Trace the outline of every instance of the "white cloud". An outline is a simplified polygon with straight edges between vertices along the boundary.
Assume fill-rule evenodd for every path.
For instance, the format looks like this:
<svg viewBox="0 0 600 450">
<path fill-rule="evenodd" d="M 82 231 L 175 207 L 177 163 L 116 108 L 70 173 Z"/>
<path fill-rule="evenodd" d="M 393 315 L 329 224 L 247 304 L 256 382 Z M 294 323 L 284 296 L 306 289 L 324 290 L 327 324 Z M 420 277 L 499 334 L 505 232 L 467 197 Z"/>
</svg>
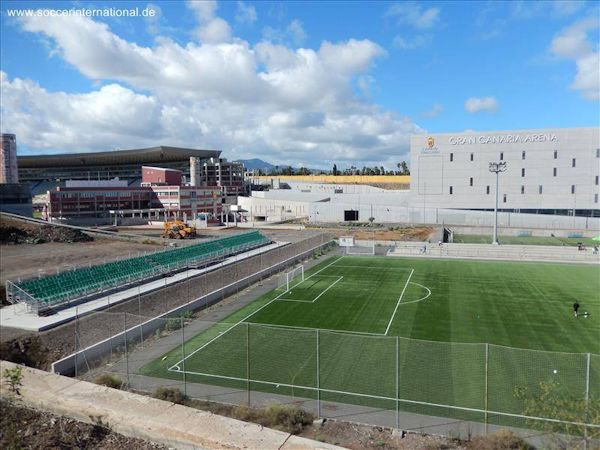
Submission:
<svg viewBox="0 0 600 450">
<path fill-rule="evenodd" d="M 432 42 L 432 35 L 428 34 L 424 34 L 420 35 L 417 35 L 411 38 L 405 38 L 399 35 L 394 38 L 393 43 L 394 47 L 404 50 L 411 50 L 427 46 Z"/>
<path fill-rule="evenodd" d="M 279 44 L 292 44 L 295 46 L 299 46 L 303 44 L 307 36 L 301 21 L 294 19 L 284 29 L 276 28 L 269 26 L 264 27 L 262 33 L 264 40 Z"/>
<path fill-rule="evenodd" d="M 480 98 L 476 97 L 471 97 L 465 101 L 465 110 L 470 113 L 489 112 L 496 112 L 498 108 L 498 104 L 497 100 L 493 97 L 484 97 Z"/>
<path fill-rule="evenodd" d="M 216 0 L 187 0 L 186 4 L 196 15 L 199 25 L 195 31 L 196 36 L 204 43 L 218 43 L 231 41 L 232 32 L 228 23 L 224 20 L 215 16 L 217 5 Z"/>
<path fill-rule="evenodd" d="M 251 24 L 257 21 L 257 15 L 255 7 L 252 5 L 247 5 L 242 1 L 237 1 L 237 8 L 235 16 L 235 20 L 240 23 L 247 23 Z"/>
<path fill-rule="evenodd" d="M 318 49 L 302 48 L 295 49 L 270 42 L 262 42 L 254 46 L 238 38 L 225 42 L 192 42 L 182 45 L 163 37 L 157 37 L 153 46 L 143 47 L 117 36 L 104 24 L 81 17 L 57 18 L 23 19 L 22 29 L 45 36 L 53 45 L 56 53 L 80 72 L 100 85 L 110 83 L 90 92 L 78 94 L 48 91 L 34 81 L 2 76 L 2 122 L 4 127 L 18 132 L 21 142 L 32 148 L 57 148 L 65 151 L 100 150 L 162 144 L 222 149 L 229 158 L 258 157 L 277 163 L 301 161 L 314 166 L 331 166 L 330 161 L 370 164 L 407 153 L 410 134 L 424 131 L 408 118 L 399 116 L 357 97 L 353 91 L 353 84 L 362 77 L 369 79 L 369 70 L 386 51 L 372 41 L 351 39 L 343 42 L 323 42 Z M 215 21 L 215 9 L 205 5 L 197 10 L 199 21 Z"/>
<path fill-rule="evenodd" d="M 552 39 L 550 50 L 555 56 L 566 59 L 572 60 L 576 63 L 577 71 L 573 82 L 569 88 L 580 91 L 584 98 L 591 100 L 596 100 L 600 99 L 600 56 L 599 47 L 597 39 L 597 31 L 600 25 L 598 17 L 595 15 L 579 21 L 564 29 Z M 588 34 L 592 37 L 588 41 Z"/>
<path fill-rule="evenodd" d="M 389 17 L 394 17 L 401 24 L 409 25 L 421 29 L 427 29 L 432 27 L 439 21 L 440 9 L 435 7 L 431 8 L 426 8 L 416 2 L 407 1 L 409 2 L 393 3 L 384 14 Z"/>
<path fill-rule="evenodd" d="M 146 17 L 145 19 L 147 26 L 147 31 L 152 34 L 158 34 L 160 31 L 159 25 L 162 17 L 162 11 L 160 7 L 156 4 L 148 3 L 146 7 L 147 8 L 154 11 L 154 15 Z"/>
<path fill-rule="evenodd" d="M 443 105 L 439 104 L 434 104 L 431 109 L 422 113 L 422 117 L 427 119 L 431 119 L 436 117 L 444 111 L 444 109 Z"/>
</svg>

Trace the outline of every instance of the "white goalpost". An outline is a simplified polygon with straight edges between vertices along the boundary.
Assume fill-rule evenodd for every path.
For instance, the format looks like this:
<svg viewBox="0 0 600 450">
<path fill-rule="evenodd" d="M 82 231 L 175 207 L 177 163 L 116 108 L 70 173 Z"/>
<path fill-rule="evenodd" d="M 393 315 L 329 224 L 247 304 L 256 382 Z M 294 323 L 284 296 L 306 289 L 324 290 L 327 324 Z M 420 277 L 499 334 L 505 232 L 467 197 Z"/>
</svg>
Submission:
<svg viewBox="0 0 600 450">
<path fill-rule="evenodd" d="M 361 241 L 356 240 L 353 246 L 346 246 L 346 254 L 351 255 L 375 255 L 375 240 Z"/>
<path fill-rule="evenodd" d="M 345 254 L 350 255 L 375 255 L 375 240 L 357 240 L 352 236 L 342 236 L 338 238 L 339 247 L 345 248 Z"/>
<path fill-rule="evenodd" d="M 299 283 L 304 281 L 304 265 L 299 265 L 291 270 L 280 274 L 278 281 L 278 288 L 284 288 L 285 292 L 289 291 L 293 281 Z"/>
</svg>

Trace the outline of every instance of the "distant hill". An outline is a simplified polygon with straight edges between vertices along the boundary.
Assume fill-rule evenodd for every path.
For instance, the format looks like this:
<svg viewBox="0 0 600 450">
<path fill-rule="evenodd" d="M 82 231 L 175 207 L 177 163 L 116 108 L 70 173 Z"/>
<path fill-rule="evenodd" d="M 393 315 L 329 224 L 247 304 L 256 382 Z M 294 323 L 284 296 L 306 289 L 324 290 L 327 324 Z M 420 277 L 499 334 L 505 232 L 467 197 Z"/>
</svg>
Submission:
<svg viewBox="0 0 600 450">
<path fill-rule="evenodd" d="M 254 158 L 255 159 L 237 160 L 245 165 L 244 166 L 247 170 L 251 170 L 260 169 L 264 171 L 269 171 L 275 168 L 275 166 L 267 162 L 260 159 Z"/>
</svg>

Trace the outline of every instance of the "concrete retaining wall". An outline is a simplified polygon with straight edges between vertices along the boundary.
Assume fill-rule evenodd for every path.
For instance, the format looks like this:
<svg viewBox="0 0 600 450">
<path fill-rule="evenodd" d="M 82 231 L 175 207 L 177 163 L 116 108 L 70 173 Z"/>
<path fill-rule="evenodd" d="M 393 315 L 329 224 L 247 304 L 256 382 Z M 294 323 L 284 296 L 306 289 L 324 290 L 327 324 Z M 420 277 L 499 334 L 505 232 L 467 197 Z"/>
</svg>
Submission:
<svg viewBox="0 0 600 450">
<path fill-rule="evenodd" d="M 164 401 L 106 387 L 29 368 L 23 368 L 22 386 L 18 400 L 27 406 L 92 424 L 100 424 L 120 434 L 130 437 L 143 439 L 177 449 L 257 449 L 272 450 L 313 449 L 334 450 L 340 447 L 314 441 L 254 424 L 248 423 Z M 0 370 L 15 368 L 16 364 L 0 361 Z M 3 380 L 1 392 L 2 397 L 7 398 L 10 394 Z"/>
</svg>

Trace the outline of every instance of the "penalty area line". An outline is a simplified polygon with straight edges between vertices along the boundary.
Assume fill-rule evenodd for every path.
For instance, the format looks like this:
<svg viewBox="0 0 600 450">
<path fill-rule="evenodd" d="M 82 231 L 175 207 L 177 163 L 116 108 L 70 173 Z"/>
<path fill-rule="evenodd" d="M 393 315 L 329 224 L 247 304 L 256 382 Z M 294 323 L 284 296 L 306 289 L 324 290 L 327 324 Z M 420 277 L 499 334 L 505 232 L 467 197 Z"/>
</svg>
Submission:
<svg viewBox="0 0 600 450">
<path fill-rule="evenodd" d="M 392 315 L 390 319 L 384 334 L 387 335 L 388 333 L 394 318 L 402 299 L 407 287 L 408 287 L 411 278 L 414 272 L 414 269 L 411 269 L 411 271 L 405 284 L 397 303 Z"/>
</svg>

